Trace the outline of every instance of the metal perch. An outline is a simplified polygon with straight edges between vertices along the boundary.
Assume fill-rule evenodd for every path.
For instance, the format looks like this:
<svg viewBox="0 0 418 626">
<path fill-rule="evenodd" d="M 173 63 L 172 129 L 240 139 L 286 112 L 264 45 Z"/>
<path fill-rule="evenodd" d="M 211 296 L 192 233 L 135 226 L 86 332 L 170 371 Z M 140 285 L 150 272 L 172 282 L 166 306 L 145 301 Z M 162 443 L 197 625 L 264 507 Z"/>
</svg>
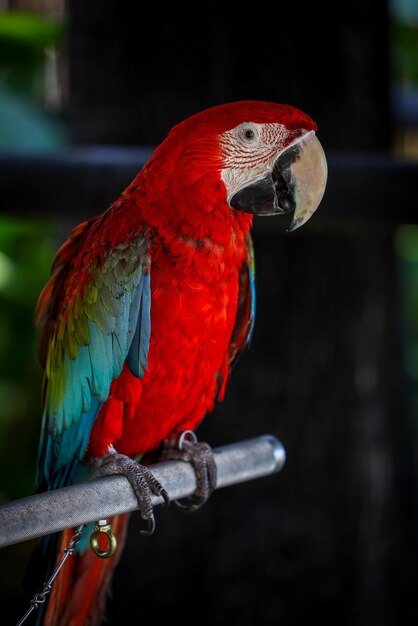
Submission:
<svg viewBox="0 0 418 626">
<path fill-rule="evenodd" d="M 138 508 L 136 499 L 126 478 L 122 476 L 111 476 L 23 498 L 0 506 L 0 547 L 6 546 L 74 527 L 118 514 L 133 511 Z M 264 435 L 256 438 L 220 447 L 214 450 L 217 469 L 217 489 L 272 474 L 281 470 L 285 463 L 285 451 L 281 443 L 271 435 Z M 171 461 L 150 466 L 151 471 L 166 490 L 171 500 L 183 498 L 191 495 L 196 488 L 195 475 L 191 465 L 182 461 Z M 162 498 L 153 496 L 153 504 L 158 505 L 163 502 Z"/>
</svg>

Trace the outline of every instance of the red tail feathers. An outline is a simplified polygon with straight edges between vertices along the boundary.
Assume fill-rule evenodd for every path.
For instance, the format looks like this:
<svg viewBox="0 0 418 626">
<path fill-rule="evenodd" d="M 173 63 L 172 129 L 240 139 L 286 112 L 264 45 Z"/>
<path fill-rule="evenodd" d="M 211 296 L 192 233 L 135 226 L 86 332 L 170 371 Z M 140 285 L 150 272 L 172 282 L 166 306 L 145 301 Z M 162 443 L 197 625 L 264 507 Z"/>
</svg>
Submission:
<svg viewBox="0 0 418 626">
<path fill-rule="evenodd" d="M 69 558 L 54 583 L 51 595 L 43 622 L 43 626 L 96 626 L 100 624 L 105 604 L 106 597 L 113 571 L 119 560 L 124 544 L 129 515 L 120 515 L 112 519 L 112 531 L 116 537 L 118 546 L 115 556 L 107 559 L 102 559 L 98 557 L 89 549 L 82 554 L 77 554 Z M 62 556 L 64 548 L 68 545 L 73 534 L 73 530 L 67 530 L 62 533 L 57 560 Z"/>
</svg>

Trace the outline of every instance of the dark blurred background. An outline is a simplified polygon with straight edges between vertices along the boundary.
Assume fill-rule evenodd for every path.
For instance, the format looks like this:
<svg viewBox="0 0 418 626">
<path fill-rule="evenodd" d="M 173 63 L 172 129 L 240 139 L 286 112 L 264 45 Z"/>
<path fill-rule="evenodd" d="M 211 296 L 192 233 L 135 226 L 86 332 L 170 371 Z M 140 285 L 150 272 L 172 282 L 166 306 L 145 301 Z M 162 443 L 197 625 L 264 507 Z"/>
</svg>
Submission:
<svg viewBox="0 0 418 626">
<path fill-rule="evenodd" d="M 414 624 L 418 617 L 418 401 L 418 163 L 418 9 L 415 0 L 348 0 L 334 9 L 279 2 L 274 13 L 264 6 L 234 10 L 222 20 L 224 5 L 211 4 L 195 22 L 171 24 L 144 15 L 141 5 L 112 1 L 0 0 L 0 439 L 0 502 L 29 494 L 33 490 L 40 411 L 41 372 L 37 364 L 33 312 L 38 292 L 47 278 L 53 253 L 76 221 L 105 209 L 144 161 L 142 148 L 158 145 L 172 125 L 200 109 L 231 100 L 258 99 L 290 103 L 307 111 L 318 123 L 320 139 L 329 157 L 330 175 L 325 201 L 311 222 L 295 234 L 284 236 L 282 223 L 268 219 L 257 221 L 254 234 L 257 266 L 258 312 L 252 348 L 234 370 L 225 402 L 203 424 L 200 436 L 217 445 L 269 432 L 282 439 L 289 461 L 280 475 L 217 492 L 205 508 L 191 517 L 171 508 L 157 512 L 157 532 L 151 539 L 139 536 L 136 516 L 132 518 L 128 545 L 116 574 L 107 622 L 110 626 L 147 619 L 169 622 L 174 614 L 182 623 L 298 626 L 312 620 L 325 625 L 393 626 Z M 24 544 L 0 551 L 0 597 L 3 613 L 12 621 L 21 611 L 20 582 L 32 544 Z"/>
</svg>

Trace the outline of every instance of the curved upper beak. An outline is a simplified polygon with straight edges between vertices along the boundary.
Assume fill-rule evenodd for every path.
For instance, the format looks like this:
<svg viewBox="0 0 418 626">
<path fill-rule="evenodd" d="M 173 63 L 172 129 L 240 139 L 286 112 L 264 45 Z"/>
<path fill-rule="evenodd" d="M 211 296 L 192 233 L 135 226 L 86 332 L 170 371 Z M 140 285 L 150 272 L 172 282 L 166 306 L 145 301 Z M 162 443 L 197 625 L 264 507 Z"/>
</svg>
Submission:
<svg viewBox="0 0 418 626">
<path fill-rule="evenodd" d="M 327 164 L 325 155 L 321 145 L 313 130 L 298 139 L 284 150 L 275 161 L 271 172 L 262 179 L 245 187 L 234 194 L 229 202 L 233 209 L 252 213 L 258 215 L 273 215 L 293 212 L 293 219 L 288 230 L 292 231 L 307 222 L 319 205 L 325 190 L 327 178 Z"/>
</svg>

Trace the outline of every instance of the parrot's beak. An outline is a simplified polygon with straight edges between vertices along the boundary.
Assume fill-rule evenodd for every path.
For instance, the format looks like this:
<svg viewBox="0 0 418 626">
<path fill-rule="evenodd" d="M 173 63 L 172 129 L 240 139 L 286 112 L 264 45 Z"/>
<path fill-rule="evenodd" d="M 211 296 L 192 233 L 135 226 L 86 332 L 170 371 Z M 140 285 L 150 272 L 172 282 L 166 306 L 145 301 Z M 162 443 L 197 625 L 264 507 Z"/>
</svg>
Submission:
<svg viewBox="0 0 418 626">
<path fill-rule="evenodd" d="M 292 231 L 307 222 L 319 205 L 325 190 L 327 178 L 327 161 L 321 145 L 314 131 L 309 131 L 281 152 L 274 164 L 270 174 L 236 192 L 230 200 L 230 204 L 233 209 L 239 210 L 259 215 L 273 215 L 293 212 L 293 219 L 288 230 Z"/>
</svg>

